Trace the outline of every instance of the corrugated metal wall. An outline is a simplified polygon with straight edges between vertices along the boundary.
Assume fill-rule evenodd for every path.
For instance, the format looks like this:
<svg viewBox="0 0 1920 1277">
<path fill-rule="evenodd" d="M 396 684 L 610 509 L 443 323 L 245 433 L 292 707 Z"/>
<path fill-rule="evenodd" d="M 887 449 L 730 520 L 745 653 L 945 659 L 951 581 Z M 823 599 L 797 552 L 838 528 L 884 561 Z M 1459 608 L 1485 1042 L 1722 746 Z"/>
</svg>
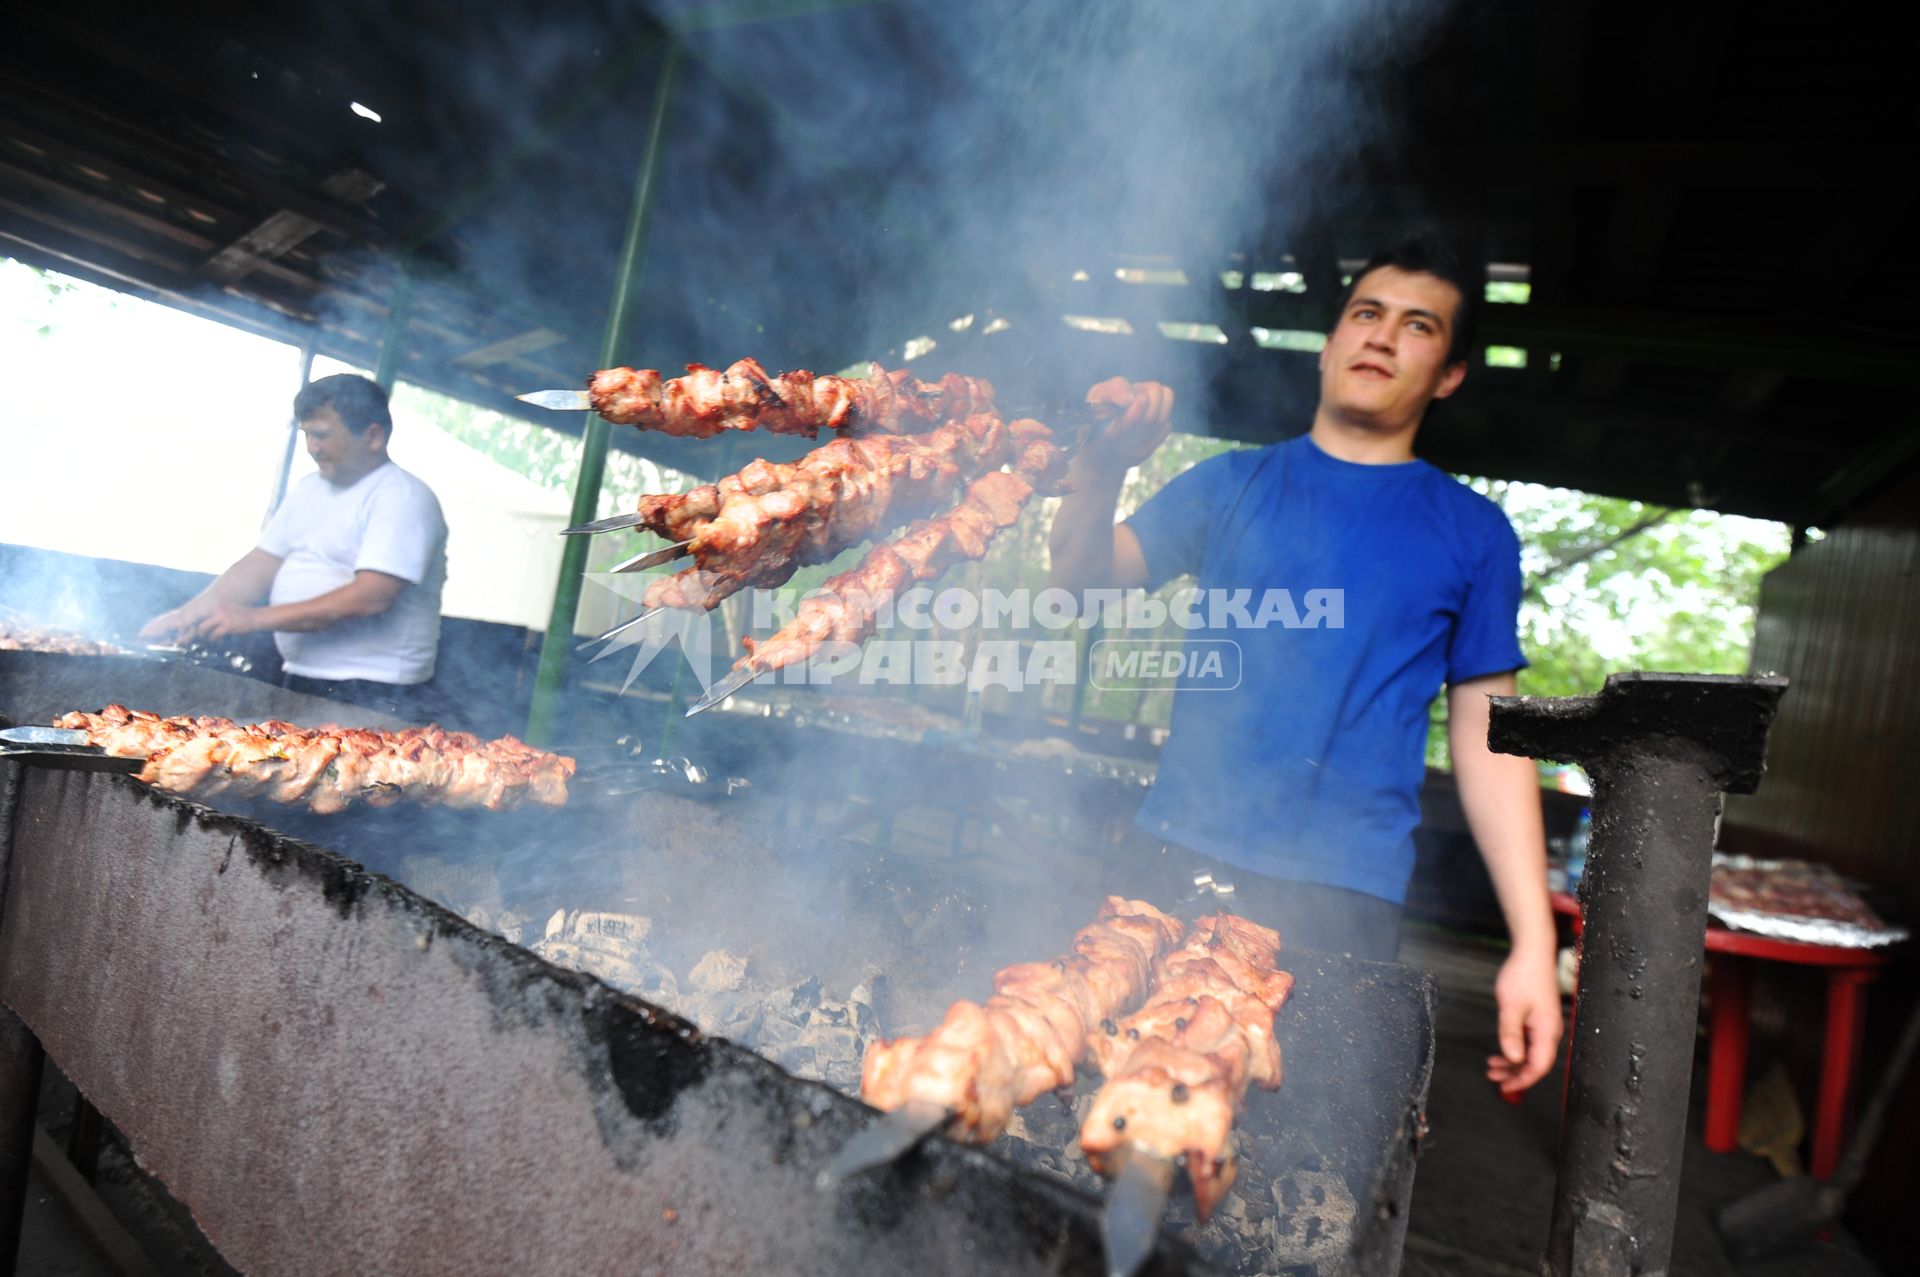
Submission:
<svg viewBox="0 0 1920 1277">
<path fill-rule="evenodd" d="M 1895 895 L 1909 917 L 1920 916 L 1920 473 L 1916 473 L 1820 541 L 1808 545 L 1768 576 L 1763 587 L 1751 669 L 1783 673 L 1792 680 L 1770 738 L 1767 775 L 1756 796 L 1729 799 L 1722 843 L 1729 851 L 1814 858 Z"/>
</svg>

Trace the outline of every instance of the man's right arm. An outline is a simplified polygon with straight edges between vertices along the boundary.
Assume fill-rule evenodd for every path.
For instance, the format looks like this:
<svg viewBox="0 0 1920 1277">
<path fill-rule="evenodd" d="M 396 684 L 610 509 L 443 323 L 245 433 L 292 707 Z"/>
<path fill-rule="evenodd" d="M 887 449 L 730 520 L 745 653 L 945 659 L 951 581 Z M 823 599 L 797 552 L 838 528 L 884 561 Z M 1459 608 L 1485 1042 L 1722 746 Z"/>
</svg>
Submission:
<svg viewBox="0 0 1920 1277">
<path fill-rule="evenodd" d="M 249 606 L 266 599 L 283 559 L 257 547 L 233 564 L 200 593 L 179 607 L 153 618 L 139 631 L 142 638 L 167 637 L 187 630 L 208 616 L 221 604 Z"/>
<path fill-rule="evenodd" d="M 1137 538 L 1131 529 L 1113 521 L 1125 472 L 1098 471 L 1082 465 L 1079 457 L 1068 471 L 1073 490 L 1064 497 L 1053 522 L 1050 538 L 1050 584 L 1073 591 L 1144 586 L 1147 580 L 1147 567 Z"/>
<path fill-rule="evenodd" d="M 1050 584 L 1075 591 L 1139 587 L 1148 583 L 1148 569 L 1137 535 L 1129 528 L 1113 521 L 1126 472 L 1152 454 L 1171 432 L 1172 389 L 1157 383 L 1132 383 L 1115 377 L 1094 387 L 1087 396 L 1089 404 L 1114 406 L 1122 410 L 1074 458 L 1067 475 L 1071 488 L 1056 514 L 1050 537 Z"/>
</svg>

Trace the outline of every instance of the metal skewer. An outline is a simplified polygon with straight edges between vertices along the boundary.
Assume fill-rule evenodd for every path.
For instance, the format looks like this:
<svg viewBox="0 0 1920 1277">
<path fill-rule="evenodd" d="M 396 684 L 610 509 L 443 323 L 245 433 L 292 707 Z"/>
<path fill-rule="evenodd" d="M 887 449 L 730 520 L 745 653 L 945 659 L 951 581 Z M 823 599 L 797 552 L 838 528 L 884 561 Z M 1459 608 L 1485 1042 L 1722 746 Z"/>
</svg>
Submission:
<svg viewBox="0 0 1920 1277">
<path fill-rule="evenodd" d="M 594 644 L 614 638 L 630 629 L 642 624 L 666 609 L 662 608 L 651 608 L 601 634 L 583 641 L 576 646 L 576 651 L 583 651 Z"/>
<path fill-rule="evenodd" d="M 608 569 L 611 573 L 623 573 L 641 571 L 673 561 L 691 554 L 691 541 L 677 543 L 634 556 Z"/>
<path fill-rule="evenodd" d="M 138 773 L 146 766 L 145 757 L 110 755 L 100 748 L 88 744 L 88 733 L 71 729 L 28 726 L 0 730 L 0 759 L 12 759 L 54 769 Z"/>
<path fill-rule="evenodd" d="M 628 529 L 644 526 L 648 521 L 648 517 L 636 512 L 629 512 L 562 529 L 561 535 L 592 535 L 604 532 Z"/>
<path fill-rule="evenodd" d="M 1047 422 L 1068 424 L 1106 421 L 1118 414 L 1112 404 L 1056 403 L 1032 406 L 1031 411 L 1009 408 L 1002 412 L 1008 419 L 1030 416 Z M 590 394 L 583 390 L 546 389 L 517 395 L 517 399 L 532 406 L 557 411 L 589 411 L 592 407 Z"/>
<path fill-rule="evenodd" d="M 955 1114 L 944 1108 L 917 1102 L 886 1114 L 847 1143 L 829 1166 L 818 1173 L 815 1182 L 819 1190 L 828 1191 L 846 1179 L 876 1167 L 889 1164 L 899 1159 L 952 1120 Z"/>
<path fill-rule="evenodd" d="M 762 673 L 769 672 L 760 670 L 749 664 L 735 669 L 719 682 L 715 684 L 697 701 L 688 708 L 685 717 L 691 717 L 722 702 Z"/>
<path fill-rule="evenodd" d="M 1165 1216 L 1176 1169 L 1173 1161 L 1132 1146 L 1128 1151 L 1103 1215 L 1102 1229 L 1106 1252 L 1108 1277 L 1132 1277 L 1148 1257 Z"/>
<path fill-rule="evenodd" d="M 591 409 L 591 400 L 587 391 L 550 389 L 520 394 L 517 399 L 532 406 L 558 411 L 582 411 Z"/>
<path fill-rule="evenodd" d="M 87 733 L 79 730 L 40 726 L 22 726 L 0 729 L 0 744 L 40 746 L 44 745 L 83 746 L 88 744 L 90 739 Z"/>
</svg>

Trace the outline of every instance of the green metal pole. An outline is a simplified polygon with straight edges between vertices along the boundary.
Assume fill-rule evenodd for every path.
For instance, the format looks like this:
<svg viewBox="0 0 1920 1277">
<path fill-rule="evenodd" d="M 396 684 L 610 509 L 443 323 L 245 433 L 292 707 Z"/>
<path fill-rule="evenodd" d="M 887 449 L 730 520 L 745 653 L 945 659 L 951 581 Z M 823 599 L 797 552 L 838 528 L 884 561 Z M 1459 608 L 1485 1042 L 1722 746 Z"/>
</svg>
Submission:
<svg viewBox="0 0 1920 1277">
<path fill-rule="evenodd" d="M 687 661 L 676 659 L 658 739 L 660 756 L 666 755 L 677 727 L 683 716 L 684 701 L 681 687 Z M 736 454 L 742 441 L 742 435 L 729 431 L 719 438 L 714 483 L 733 471 L 736 464 Z M 731 654 L 723 652 L 723 657 Z"/>
<path fill-rule="evenodd" d="M 391 395 L 404 352 L 412 305 L 412 278 L 403 258 L 399 268 L 399 276 L 391 301 L 374 380 Z"/>
<path fill-rule="evenodd" d="M 667 120 L 681 64 L 680 44 L 675 40 L 666 47 L 636 181 L 626 236 L 619 261 L 599 366 L 613 366 L 627 343 L 632 295 L 642 272 L 653 216 Z M 590 538 L 568 537 L 565 544 L 553 606 L 541 648 L 526 733 L 528 741 L 543 745 L 551 740 L 560 694 L 567 675 Z M 573 495 L 570 525 L 591 521 L 596 516 L 611 428 L 606 420 L 588 412 L 584 430 L 581 463 Z"/>
</svg>

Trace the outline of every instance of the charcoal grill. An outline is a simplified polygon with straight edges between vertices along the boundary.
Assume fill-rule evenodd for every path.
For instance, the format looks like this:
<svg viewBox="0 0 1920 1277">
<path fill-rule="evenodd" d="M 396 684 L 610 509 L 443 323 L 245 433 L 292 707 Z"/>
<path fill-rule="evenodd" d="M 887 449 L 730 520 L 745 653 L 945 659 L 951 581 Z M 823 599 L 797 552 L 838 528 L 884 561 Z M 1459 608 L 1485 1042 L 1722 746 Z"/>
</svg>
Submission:
<svg viewBox="0 0 1920 1277">
<path fill-rule="evenodd" d="M 886 1033 L 920 1027 L 946 999 L 1066 935 L 1093 902 L 1010 898 L 960 871 L 913 883 L 878 850 L 845 843 L 789 848 L 715 805 L 654 793 L 618 810 L 584 801 L 557 813 L 356 812 L 324 821 L 298 812 L 215 813 L 117 777 L 9 767 L 0 801 L 7 894 L 0 909 L 0 1138 L 0 1190 L 17 1189 L 41 1046 L 116 1123 L 232 1261 L 255 1271 L 473 1270 L 523 1265 L 719 1270 L 1099 1272 L 1097 1200 L 1061 1153 L 1074 1123 L 1057 1099 L 1034 1105 L 997 1156 L 936 1141 L 912 1158 L 821 1198 L 812 1177 L 869 1116 L 856 1102 L 581 974 L 560 970 L 364 866 L 398 844 L 509 877 L 555 845 L 599 850 L 545 877 L 575 907 L 605 906 L 596 891 L 656 905 L 683 950 L 763 939 L 779 909 L 747 910 L 799 862 L 829 866 L 788 908 L 834 940 L 794 961 L 862 951 L 902 974 Z M 1547 1272 L 1660 1273 L 1670 1247 L 1715 792 L 1755 786 L 1780 679 L 1617 675 L 1598 698 L 1496 703 L 1495 747 L 1587 762 L 1596 779 L 1582 1002 Z M 1298 994 L 1277 1025 L 1289 1076 L 1277 1096 L 1256 1096 L 1241 1126 L 1242 1182 L 1274 1185 L 1271 1206 L 1232 1232 L 1161 1238 L 1148 1271 L 1394 1272 L 1401 1248 L 1433 1049 L 1431 984 L 1405 968 L 1294 954 Z M 372 715 L 191 667 L 12 654 L 0 663 L 0 707 L 30 720 L 105 699 L 222 713 L 319 719 Z M 930 898 L 962 902 L 905 946 L 902 921 Z M 325 850 L 268 823 L 297 826 L 356 858 Z"/>
<path fill-rule="evenodd" d="M 683 959 L 704 947 L 757 944 L 780 910 L 741 907 L 797 864 L 825 865 L 790 909 L 832 936 L 770 956 L 831 979 L 834 954 L 894 965 L 884 1032 L 909 1029 L 1002 964 L 1056 948 L 1092 911 L 1093 901 L 1030 900 L 1014 927 L 1008 895 L 954 867 L 908 869 L 883 850 L 849 842 L 805 845 L 753 825 L 748 804 L 702 803 L 669 793 L 504 814 L 394 808 L 322 818 L 287 809 L 216 813 L 123 778 L 14 769 L 8 894 L 0 914 L 0 1001 L 13 1010 L 12 1071 L 0 1067 L 0 1117 L 26 1103 L 24 1079 L 40 1043 L 239 1268 L 257 1272 L 550 1270 L 1100 1272 L 1099 1199 L 1048 1159 L 1072 1137 L 982 1152 L 936 1141 L 914 1156 L 822 1197 L 812 1178 L 871 1116 L 858 1102 L 583 975 L 559 969 L 365 866 L 407 872 L 406 856 L 429 856 L 571 906 L 647 910 Z M 1162 1239 L 1147 1271 L 1391 1272 L 1399 1260 L 1433 1048 L 1431 983 L 1407 968 L 1300 955 L 1296 1001 L 1277 1027 L 1290 1072 L 1280 1093 L 1256 1096 L 1243 1127 L 1242 1180 L 1270 1190 L 1248 1218 Z M 0 667 L 0 708 L 23 720 L 112 699 L 158 708 L 314 720 L 367 714 L 202 669 L 97 667 L 102 658 L 26 658 Z M 554 864 L 552 847 L 583 848 L 572 863 Z"/>
</svg>

